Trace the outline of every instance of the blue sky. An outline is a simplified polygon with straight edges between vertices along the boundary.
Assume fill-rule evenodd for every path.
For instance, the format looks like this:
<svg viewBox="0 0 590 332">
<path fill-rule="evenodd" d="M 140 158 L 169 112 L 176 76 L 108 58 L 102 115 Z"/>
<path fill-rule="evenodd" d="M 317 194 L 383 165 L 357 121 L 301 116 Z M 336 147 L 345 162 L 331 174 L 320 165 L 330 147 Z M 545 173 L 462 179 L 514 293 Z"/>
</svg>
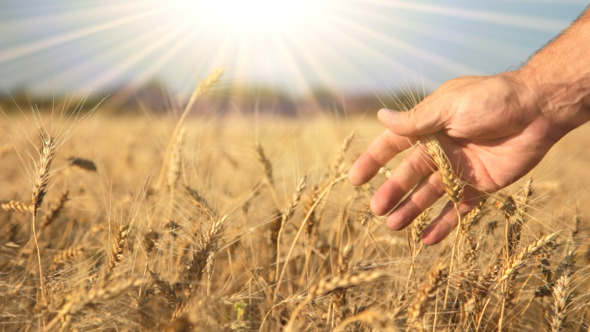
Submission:
<svg viewBox="0 0 590 332">
<path fill-rule="evenodd" d="M 62 0 L 9 0 L 0 2 L 0 90 L 10 92 L 22 86 L 44 93 L 76 93 L 95 92 L 127 84 L 138 85 L 157 76 L 175 93 L 188 94 L 198 80 L 217 67 L 226 67 L 225 83 L 253 83 L 275 86 L 294 94 L 306 93 L 310 88 L 321 87 L 341 93 L 390 91 L 408 85 L 422 85 L 431 90 L 444 81 L 460 75 L 496 73 L 516 67 L 573 21 L 587 5 L 587 1 L 466 0 L 462 1 L 326 0 L 287 2 L 250 1 L 148 0 L 115 1 Z M 292 3 L 306 3 L 299 8 Z"/>
</svg>

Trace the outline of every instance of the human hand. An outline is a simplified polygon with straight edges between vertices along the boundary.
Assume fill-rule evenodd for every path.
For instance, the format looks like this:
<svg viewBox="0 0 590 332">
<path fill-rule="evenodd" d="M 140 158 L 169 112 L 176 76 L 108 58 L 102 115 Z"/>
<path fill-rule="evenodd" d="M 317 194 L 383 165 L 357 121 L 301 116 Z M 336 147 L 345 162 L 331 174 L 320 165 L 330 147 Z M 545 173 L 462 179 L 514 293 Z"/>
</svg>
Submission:
<svg viewBox="0 0 590 332">
<path fill-rule="evenodd" d="M 397 112 L 384 109 L 379 111 L 378 118 L 387 128 L 354 163 L 348 175 L 349 182 L 359 186 L 370 180 L 382 166 L 399 153 L 411 147 L 425 135 L 433 135 L 441 144 L 456 174 L 465 185 L 461 202 L 458 206 L 460 214 L 464 215 L 479 203 L 486 193 L 494 192 L 516 181 L 530 171 L 565 133 L 553 125 L 543 112 L 539 97 L 533 89 L 528 88 L 515 72 L 487 77 L 462 77 L 447 82 L 408 112 Z M 375 193 L 370 204 L 371 210 L 378 215 L 387 215 L 386 224 L 395 231 L 407 226 L 423 211 L 438 200 L 446 191 L 431 159 L 421 143 L 403 159 L 390 177 Z M 422 238 L 425 244 L 435 244 L 445 238 L 457 224 L 457 214 L 450 202 L 424 231 Z M 400 203 L 407 193 L 410 194 Z"/>
</svg>

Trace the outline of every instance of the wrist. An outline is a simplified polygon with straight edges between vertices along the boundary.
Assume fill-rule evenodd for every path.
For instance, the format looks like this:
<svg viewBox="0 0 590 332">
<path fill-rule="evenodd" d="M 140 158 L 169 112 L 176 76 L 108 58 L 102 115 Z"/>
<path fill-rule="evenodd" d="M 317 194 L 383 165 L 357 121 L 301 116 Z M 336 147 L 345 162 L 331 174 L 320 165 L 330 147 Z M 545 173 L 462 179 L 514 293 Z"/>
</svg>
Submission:
<svg viewBox="0 0 590 332">
<path fill-rule="evenodd" d="M 590 61 L 590 10 L 586 10 L 572 25 L 553 41 L 531 58 L 525 66 L 514 72 L 514 76 L 526 85 L 533 95 L 539 109 L 552 126 L 563 135 L 590 120 Z"/>
<path fill-rule="evenodd" d="M 555 129 L 554 133 L 560 137 L 590 120 L 590 76 L 582 72 L 561 71 L 557 68 L 552 68 L 551 63 L 544 66 L 536 66 L 533 62 L 528 65 L 511 73 L 511 77 L 524 87 L 524 101 L 525 107 L 534 109 L 550 123 Z"/>
</svg>

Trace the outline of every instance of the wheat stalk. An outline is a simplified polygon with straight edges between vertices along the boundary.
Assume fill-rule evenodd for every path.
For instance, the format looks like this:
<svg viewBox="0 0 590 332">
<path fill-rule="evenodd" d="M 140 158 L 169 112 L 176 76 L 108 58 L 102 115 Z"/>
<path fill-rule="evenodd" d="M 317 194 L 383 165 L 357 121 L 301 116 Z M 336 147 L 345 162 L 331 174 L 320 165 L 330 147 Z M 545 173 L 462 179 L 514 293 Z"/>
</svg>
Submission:
<svg viewBox="0 0 590 332">
<path fill-rule="evenodd" d="M 512 258 L 504 268 L 502 272 L 497 280 L 497 286 L 503 281 L 517 274 L 520 269 L 524 267 L 528 258 L 539 253 L 542 250 L 552 245 L 558 234 L 557 232 L 544 236 L 530 244 L 526 247 L 516 256 Z"/>
<path fill-rule="evenodd" d="M 185 136 L 185 132 L 184 127 L 180 127 L 179 131 L 174 139 L 174 143 L 172 147 L 172 150 L 169 162 L 168 173 L 169 202 L 168 214 L 168 218 L 169 222 L 174 222 L 174 217 L 173 219 L 176 188 L 181 175 L 182 151 Z"/>
<path fill-rule="evenodd" d="M 36 218 L 38 210 L 46 194 L 47 187 L 51 178 L 50 168 L 56 153 L 56 142 L 54 137 L 46 138 L 44 134 L 41 134 L 41 148 L 40 159 L 37 171 L 37 177 L 33 185 L 32 198 L 31 225 L 32 235 L 37 254 L 38 269 L 39 275 L 39 280 L 42 302 L 46 303 L 43 271 L 41 257 L 41 253 L 36 228 Z"/>
<path fill-rule="evenodd" d="M 304 215 L 309 215 L 305 226 L 306 242 L 305 257 L 305 261 L 304 268 L 301 274 L 300 283 L 303 284 L 306 277 L 308 276 L 309 264 L 314 247 L 319 235 L 317 230 L 319 225 L 320 218 L 316 218 L 316 211 L 315 207 L 317 202 L 319 198 L 319 194 L 320 190 L 318 186 L 315 186 L 305 203 L 304 210 Z"/>
<path fill-rule="evenodd" d="M 32 195 L 33 215 L 36 215 L 39 208 L 46 194 L 47 187 L 51 178 L 50 168 L 56 153 L 56 142 L 54 137 L 45 138 L 44 134 L 41 136 L 42 144 L 41 155 L 39 165 L 37 171 L 37 177 L 35 182 L 34 182 Z"/>
<path fill-rule="evenodd" d="M 117 233 L 111 249 L 110 254 L 108 265 L 108 274 L 110 274 L 120 263 L 123 257 L 123 253 L 129 231 L 130 225 L 121 225 Z"/>
<path fill-rule="evenodd" d="M 471 229 L 473 227 L 477 225 L 483 216 L 485 216 L 487 212 L 487 207 L 486 205 L 487 199 L 485 198 L 479 202 L 478 205 L 465 215 L 462 219 L 460 228 L 462 234 L 468 233 Z"/>
<path fill-rule="evenodd" d="M 569 269 L 557 279 L 553 288 L 553 292 L 554 300 L 552 308 L 554 314 L 550 324 L 552 332 L 557 332 L 565 330 L 565 325 L 568 312 L 568 308 L 571 301 L 570 295 L 572 282 L 573 282 L 572 273 Z"/>
<path fill-rule="evenodd" d="M 428 208 L 419 215 L 414 219 L 412 228 L 410 232 L 412 240 L 415 246 L 421 243 L 421 237 L 424 230 L 428 225 L 431 220 L 430 214 L 432 209 Z"/>
<path fill-rule="evenodd" d="M 360 271 L 349 271 L 328 277 L 320 281 L 314 289 L 310 292 L 310 296 L 313 298 L 324 296 L 333 292 L 339 289 L 345 289 L 373 283 L 386 279 L 390 274 L 389 272 L 382 270 L 370 270 L 366 271 L 362 270 Z"/>
<path fill-rule="evenodd" d="M 292 218 L 301 198 L 301 196 L 306 187 L 307 183 L 307 177 L 308 176 L 304 175 L 299 182 L 296 191 L 293 195 L 289 205 L 282 213 L 284 219 L 282 223 L 286 222 Z"/>
<path fill-rule="evenodd" d="M 274 248 L 275 248 L 272 257 L 275 257 L 276 261 L 276 268 L 274 276 L 278 276 L 279 271 L 280 249 L 280 240 L 284 225 L 288 220 L 292 218 L 298 205 L 301 198 L 302 193 L 306 186 L 307 182 L 307 176 L 303 176 L 298 185 L 295 193 L 294 193 L 289 206 L 285 208 L 282 212 L 279 212 L 279 215 L 271 225 L 271 242 Z"/>
<path fill-rule="evenodd" d="M 371 327 L 377 331 L 392 332 L 398 331 L 398 328 L 395 327 L 394 316 L 387 308 L 369 308 L 347 318 L 342 321 L 333 331 L 336 332 L 342 332 L 347 330 L 346 327 L 351 324 L 357 322 L 362 322 L 367 325 Z"/>
<path fill-rule="evenodd" d="M 296 319 L 297 319 L 302 308 L 315 298 L 326 295 L 338 289 L 345 289 L 362 285 L 370 284 L 385 279 L 391 275 L 387 272 L 382 270 L 370 270 L 368 271 L 349 271 L 345 273 L 332 276 L 323 279 L 310 291 L 308 295 L 292 312 L 288 322 L 284 328 L 284 331 L 292 331 Z"/>
<path fill-rule="evenodd" d="M 188 114 L 198 99 L 211 88 L 214 84 L 218 82 L 224 70 L 221 68 L 214 71 L 197 85 L 190 98 L 173 131 L 167 146 L 157 183 L 157 187 L 160 188 L 164 180 L 165 173 L 168 166 L 167 164 L 170 159 L 171 150 L 182 126 Z"/>
<path fill-rule="evenodd" d="M 213 221 L 203 240 L 201 242 L 198 249 L 193 255 L 192 260 L 187 268 L 187 279 L 193 286 L 193 290 L 196 290 L 206 268 L 211 269 L 212 267 L 213 257 L 217 249 L 219 239 L 222 233 L 224 223 L 228 216 L 226 215 Z"/>
<path fill-rule="evenodd" d="M 277 279 L 276 286 L 274 292 L 273 299 L 277 299 L 278 294 L 280 289 L 283 278 L 287 269 L 288 263 L 290 260 L 294 250 L 297 242 L 304 229 L 306 229 L 307 224 L 311 216 L 321 200 L 327 195 L 332 187 L 337 183 L 345 179 L 345 175 L 341 176 L 341 177 L 331 180 L 328 184 L 318 196 L 317 200 L 315 202 L 310 208 L 310 209 L 303 220 L 295 236 L 284 260 L 283 267 Z"/>
<path fill-rule="evenodd" d="M 412 252 L 412 261 L 408 275 L 408 280 L 406 286 L 406 288 L 409 283 L 411 278 L 414 274 L 415 270 L 415 260 L 416 256 L 420 253 L 423 248 L 421 238 L 423 232 L 426 228 L 431 219 L 430 217 L 431 209 L 427 208 L 414 219 L 412 227 L 410 231 L 411 239 L 410 248 Z"/>
<path fill-rule="evenodd" d="M 66 262 L 74 259 L 83 253 L 85 249 L 83 246 L 75 246 L 59 252 L 54 256 L 52 262 L 51 266 L 48 270 L 56 270 L 63 266 Z"/>
<path fill-rule="evenodd" d="M 460 241 L 460 231 L 462 227 L 461 223 L 462 219 L 459 209 L 459 205 L 462 199 L 464 186 L 454 172 L 451 164 L 439 141 L 433 135 L 429 135 L 424 137 L 427 154 L 430 156 L 438 171 L 446 193 L 453 205 L 457 214 L 457 223 L 456 234 L 451 253 L 448 275 L 451 275 L 454 267 L 455 254 L 458 244 Z M 448 294 L 450 287 L 450 280 L 449 278 L 445 292 L 444 300 L 445 306 L 447 303 Z"/>
<path fill-rule="evenodd" d="M 59 215 L 65 204 L 68 200 L 68 196 L 69 192 L 65 190 L 61 195 L 58 201 L 52 206 L 49 209 L 44 215 L 40 225 L 41 229 L 42 230 L 49 226 Z"/>
<path fill-rule="evenodd" d="M 345 155 L 348 150 L 355 135 L 355 132 L 351 132 L 344 140 L 340 147 L 339 151 L 334 160 L 331 167 L 331 173 L 336 177 L 342 175 L 343 171 L 343 164 Z"/>
<path fill-rule="evenodd" d="M 409 326 L 416 326 L 418 319 L 424 315 L 428 303 L 434 299 L 438 290 L 442 285 L 448 274 L 448 270 L 444 265 L 440 265 L 430 272 L 430 280 L 426 283 L 424 283 L 415 299 L 408 309 L 408 318 L 410 322 Z"/>
<path fill-rule="evenodd" d="M 158 274 L 150 270 L 150 274 L 154 283 L 156 287 L 164 297 L 170 306 L 176 307 L 181 303 L 174 289 L 168 281 L 162 280 Z"/>
<path fill-rule="evenodd" d="M 507 232 L 507 256 L 510 257 L 516 248 L 520 239 L 522 228 L 527 219 L 526 213 L 528 209 L 528 202 L 533 192 L 532 187 L 532 180 L 530 177 L 521 189 L 520 194 L 516 199 L 512 198 L 508 200 L 509 210 L 505 212 L 508 217 L 506 221 L 508 225 Z"/>
<path fill-rule="evenodd" d="M 218 218 L 218 212 L 210 206 L 205 198 L 196 190 L 190 187 L 185 185 L 184 188 L 186 193 L 191 199 L 195 206 L 196 206 L 205 212 L 209 218 L 214 219 Z"/>
<path fill-rule="evenodd" d="M 455 174 L 448 158 L 438 140 L 432 136 L 426 136 L 424 139 L 427 153 L 431 158 L 437 169 L 439 171 L 440 177 L 443 183 L 445 191 L 450 200 L 456 205 L 458 205 L 462 198 L 463 190 L 463 185 L 460 180 Z"/>
<path fill-rule="evenodd" d="M 149 282 L 149 280 L 143 279 L 130 279 L 130 280 L 122 282 L 108 288 L 93 288 L 88 291 L 81 291 L 75 292 L 68 296 L 62 305 L 56 315 L 44 329 L 48 331 L 52 331 L 54 326 L 60 322 L 67 322 L 62 319 L 68 315 L 70 316 L 75 314 L 87 307 L 91 307 L 94 303 L 99 303 L 118 297 L 130 288 L 137 287 Z M 67 326 L 63 326 L 64 329 Z"/>
<path fill-rule="evenodd" d="M 255 147 L 256 152 L 257 154 L 257 158 L 263 169 L 267 183 L 271 188 L 274 184 L 274 182 L 272 164 L 268 158 L 267 157 L 262 146 L 259 142 L 256 142 Z"/>
</svg>

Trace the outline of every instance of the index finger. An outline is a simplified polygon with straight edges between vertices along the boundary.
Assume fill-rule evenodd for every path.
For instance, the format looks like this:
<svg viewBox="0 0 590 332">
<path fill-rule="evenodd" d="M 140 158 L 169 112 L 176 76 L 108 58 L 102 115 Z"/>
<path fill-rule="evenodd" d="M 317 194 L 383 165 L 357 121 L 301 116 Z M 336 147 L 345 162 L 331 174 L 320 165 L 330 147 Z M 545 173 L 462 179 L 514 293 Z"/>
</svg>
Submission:
<svg viewBox="0 0 590 332">
<path fill-rule="evenodd" d="M 407 137 L 397 135 L 387 129 L 377 137 L 367 149 L 355 162 L 351 167 L 348 176 L 349 182 L 356 186 L 361 185 L 369 181 L 379 170 L 379 169 L 400 152 L 405 150 L 411 146 L 411 143 Z"/>
</svg>

